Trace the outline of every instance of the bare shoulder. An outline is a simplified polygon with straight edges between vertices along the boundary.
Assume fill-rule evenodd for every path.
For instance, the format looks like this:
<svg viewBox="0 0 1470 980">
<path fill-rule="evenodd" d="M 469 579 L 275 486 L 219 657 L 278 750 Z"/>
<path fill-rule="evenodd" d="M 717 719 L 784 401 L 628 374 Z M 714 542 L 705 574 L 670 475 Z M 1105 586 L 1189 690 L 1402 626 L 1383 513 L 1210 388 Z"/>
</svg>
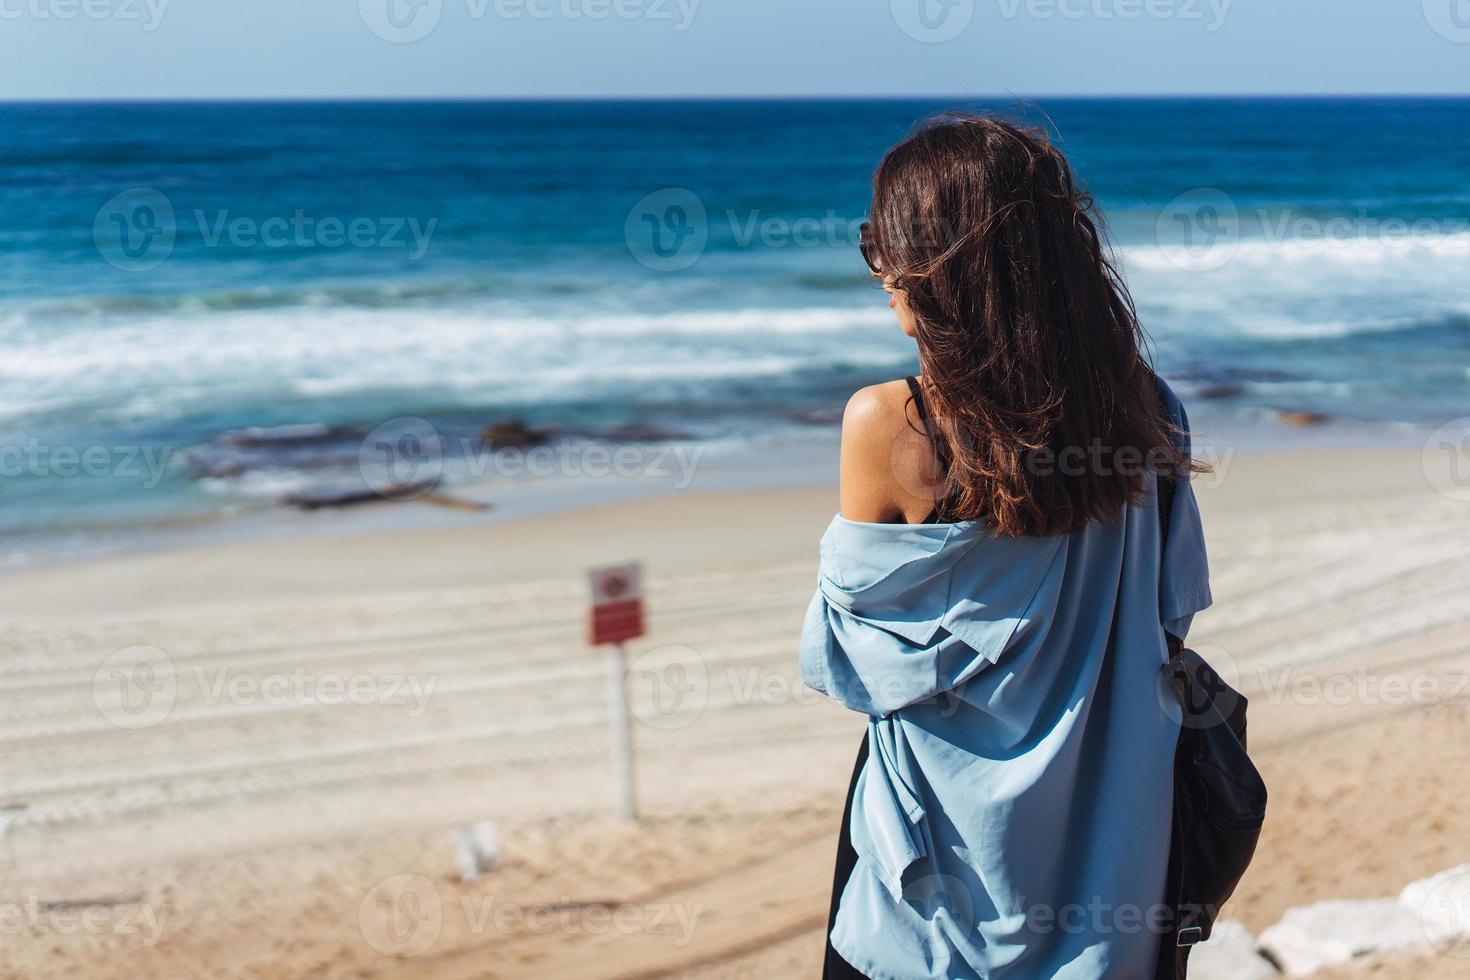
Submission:
<svg viewBox="0 0 1470 980">
<path fill-rule="evenodd" d="M 915 417 L 910 408 L 911 400 L 907 380 L 900 379 L 861 388 L 848 399 L 843 419 L 843 442 L 864 443 L 876 438 L 888 442 L 897 432 L 908 427 Z"/>
<path fill-rule="evenodd" d="M 895 466 L 903 462 L 914 439 L 923 440 L 916 427 L 918 416 L 913 406 L 907 382 L 901 379 L 859 389 L 848 401 L 843 420 L 840 487 L 841 513 L 850 520 L 877 523 L 897 523 L 913 520 L 913 511 L 922 514 L 932 501 L 916 500 L 905 488 L 904 474 L 895 472 Z"/>
</svg>

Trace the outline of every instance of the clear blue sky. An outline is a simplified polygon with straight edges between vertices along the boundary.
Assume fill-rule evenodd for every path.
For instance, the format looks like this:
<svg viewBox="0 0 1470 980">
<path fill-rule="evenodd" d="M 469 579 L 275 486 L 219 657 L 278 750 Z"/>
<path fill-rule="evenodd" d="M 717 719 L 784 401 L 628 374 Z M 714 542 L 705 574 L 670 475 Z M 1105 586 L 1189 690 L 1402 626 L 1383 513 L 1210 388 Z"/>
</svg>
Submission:
<svg viewBox="0 0 1470 980">
<path fill-rule="evenodd" d="M 487 97 L 765 95 L 839 95 L 1315 93 L 1470 93 L 1470 0 L 0 0 L 0 98 Z"/>
</svg>

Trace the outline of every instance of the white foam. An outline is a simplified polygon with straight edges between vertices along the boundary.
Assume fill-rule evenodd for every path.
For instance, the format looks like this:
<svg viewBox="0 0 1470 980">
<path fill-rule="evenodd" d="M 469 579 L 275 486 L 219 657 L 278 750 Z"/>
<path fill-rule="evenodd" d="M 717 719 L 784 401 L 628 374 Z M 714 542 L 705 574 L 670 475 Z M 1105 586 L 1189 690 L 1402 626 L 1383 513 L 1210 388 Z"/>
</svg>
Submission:
<svg viewBox="0 0 1470 980">
<path fill-rule="evenodd" d="M 245 498 L 265 500 L 276 500 L 290 494 L 306 491 L 315 485 L 316 480 L 312 475 L 297 471 L 277 469 L 273 470 L 253 470 L 237 476 L 227 477 L 206 477 L 197 481 L 197 485 L 207 493 L 228 498 Z"/>
<path fill-rule="evenodd" d="M 623 389 L 638 381 L 754 377 L 831 363 L 834 356 L 855 363 L 888 363 L 902 353 L 902 341 L 889 309 L 787 308 L 676 312 L 645 315 L 588 313 L 558 317 L 461 309 L 422 310 L 289 307 L 219 313 L 169 313 L 119 317 L 37 331 L 14 325 L 0 335 L 1 342 L 27 332 L 25 343 L 7 343 L 11 353 L 0 364 L 0 378 L 10 395 L 0 406 L 0 419 L 73 404 L 105 406 L 110 417 L 143 417 L 226 403 L 233 394 L 252 400 L 283 390 L 309 397 L 420 388 L 529 401 L 549 396 L 554 386 L 587 386 Z"/>
<path fill-rule="evenodd" d="M 1201 269 L 1220 260 L 1258 267 L 1280 267 L 1284 265 L 1304 265 L 1372 266 L 1384 263 L 1463 261 L 1470 256 L 1470 231 L 1422 235 L 1276 236 L 1224 238 L 1208 250 L 1192 249 L 1183 244 L 1164 242 L 1120 245 L 1115 250 L 1128 268 L 1145 269 Z"/>
<path fill-rule="evenodd" d="M 1207 266 L 1180 245 L 1132 244 L 1117 250 L 1147 329 L 1159 336 L 1209 334 L 1263 341 L 1327 340 L 1369 333 L 1389 333 L 1464 315 L 1470 310 L 1470 278 L 1463 273 L 1470 254 L 1470 234 L 1454 234 L 1424 241 L 1364 238 L 1345 242 L 1253 239 L 1218 248 Z"/>
</svg>

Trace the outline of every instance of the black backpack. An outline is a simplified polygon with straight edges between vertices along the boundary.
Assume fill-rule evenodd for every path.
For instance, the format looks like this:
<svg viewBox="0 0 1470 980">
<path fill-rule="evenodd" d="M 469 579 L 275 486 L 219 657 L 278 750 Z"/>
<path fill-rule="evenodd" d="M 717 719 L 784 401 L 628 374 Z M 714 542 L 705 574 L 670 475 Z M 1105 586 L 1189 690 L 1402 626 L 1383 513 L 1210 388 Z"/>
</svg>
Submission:
<svg viewBox="0 0 1470 980">
<path fill-rule="evenodd" d="M 1181 730 L 1175 757 L 1173 823 L 1165 904 L 1173 911 L 1172 929 L 1162 937 L 1157 980 L 1183 980 L 1191 947 L 1209 938 L 1220 907 L 1230 898 L 1253 857 L 1264 820 L 1268 790 L 1246 750 L 1246 699 L 1222 680 L 1197 653 L 1184 647 L 1183 641 L 1165 631 L 1169 657 L 1160 678 L 1161 698 L 1176 697 L 1180 708 Z M 1161 540 L 1166 546 L 1177 481 L 1161 476 L 1157 487 Z"/>
</svg>

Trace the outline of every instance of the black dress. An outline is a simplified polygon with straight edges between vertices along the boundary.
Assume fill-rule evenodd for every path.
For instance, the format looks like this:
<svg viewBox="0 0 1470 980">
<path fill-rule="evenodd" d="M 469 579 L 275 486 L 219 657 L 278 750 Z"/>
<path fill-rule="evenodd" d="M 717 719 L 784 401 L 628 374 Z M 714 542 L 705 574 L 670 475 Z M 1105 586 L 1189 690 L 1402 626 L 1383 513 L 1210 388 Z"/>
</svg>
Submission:
<svg viewBox="0 0 1470 980">
<path fill-rule="evenodd" d="M 841 823 L 827 930 L 826 951 L 823 976 L 825 980 L 867 980 L 864 974 L 852 967 L 832 946 L 830 936 L 835 925 L 842 894 L 855 869 L 858 857 L 851 840 L 850 823 L 857 781 L 868 758 L 868 745 L 866 734 L 860 746 L 849 787 Z M 947 468 L 947 458 L 929 426 L 927 413 L 920 386 L 915 378 L 909 376 L 906 380 L 926 435 L 934 445 L 941 467 Z M 939 523 L 946 504 L 942 501 L 923 522 L 927 524 Z"/>
<path fill-rule="evenodd" d="M 842 818 L 835 868 L 827 932 L 826 951 L 823 974 L 824 980 L 866 980 L 865 975 L 851 966 L 833 947 L 830 937 L 835 924 L 842 893 L 855 868 L 858 856 L 851 842 L 850 829 L 850 820 L 857 780 L 869 755 L 866 735 L 860 747 L 849 788 Z"/>
</svg>

